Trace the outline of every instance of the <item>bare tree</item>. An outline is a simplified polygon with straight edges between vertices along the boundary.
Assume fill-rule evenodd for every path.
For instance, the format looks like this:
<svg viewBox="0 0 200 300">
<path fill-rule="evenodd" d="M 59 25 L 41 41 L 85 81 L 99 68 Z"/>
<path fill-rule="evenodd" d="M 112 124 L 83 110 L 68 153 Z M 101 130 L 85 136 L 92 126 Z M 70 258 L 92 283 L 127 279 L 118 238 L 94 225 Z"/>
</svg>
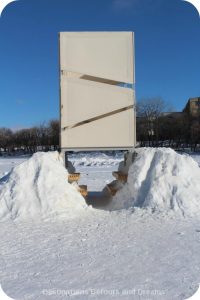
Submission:
<svg viewBox="0 0 200 300">
<path fill-rule="evenodd" d="M 137 113 L 138 121 L 137 123 L 139 132 L 137 133 L 141 134 L 143 131 L 143 138 L 146 137 L 149 142 L 149 145 L 153 146 L 154 142 L 158 142 L 159 132 L 159 119 L 165 110 L 166 110 L 167 106 L 166 102 L 161 98 L 146 98 L 148 99 L 143 99 L 138 102 L 137 107 Z"/>
<path fill-rule="evenodd" d="M 59 137 L 60 125 L 58 120 L 51 120 L 49 123 L 48 127 L 49 129 L 50 145 L 54 147 L 54 150 L 57 150 L 59 143 Z"/>
<path fill-rule="evenodd" d="M 0 128 L 0 148 L 1 148 L 5 151 L 7 151 L 11 146 L 12 148 L 12 131 L 10 129 L 6 128 Z"/>
<path fill-rule="evenodd" d="M 166 110 L 167 106 L 166 102 L 161 98 L 147 98 L 139 101 L 138 100 L 137 109 L 137 116 L 140 117 L 144 117 L 150 120 L 158 118 L 162 113 Z"/>
</svg>

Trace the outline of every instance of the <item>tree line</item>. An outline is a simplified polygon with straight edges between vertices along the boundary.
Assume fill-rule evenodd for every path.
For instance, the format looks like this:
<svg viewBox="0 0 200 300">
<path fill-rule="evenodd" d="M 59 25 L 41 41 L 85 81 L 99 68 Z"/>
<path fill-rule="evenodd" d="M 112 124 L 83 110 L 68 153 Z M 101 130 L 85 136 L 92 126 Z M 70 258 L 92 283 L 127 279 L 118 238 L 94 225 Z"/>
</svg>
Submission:
<svg viewBox="0 0 200 300">
<path fill-rule="evenodd" d="M 51 120 L 46 124 L 44 123 L 38 126 L 35 126 L 31 128 L 22 129 L 18 130 L 12 130 L 8 128 L 0 128 L 0 153 L 4 152 L 9 153 L 19 152 L 26 153 L 33 153 L 39 150 L 45 151 L 52 150 L 57 150 L 59 143 L 59 120 Z"/>
<path fill-rule="evenodd" d="M 173 112 L 172 109 L 169 109 L 169 105 L 163 99 L 159 98 L 152 98 L 148 99 L 144 99 L 138 102 L 137 107 L 137 141 L 141 147 L 145 146 L 158 147 L 169 147 L 174 148 L 178 150 L 190 149 L 193 151 L 199 150 L 200 142 L 200 113 L 193 116 L 188 112 Z"/>
<path fill-rule="evenodd" d="M 194 117 L 186 113 L 180 112 L 174 113 L 170 108 L 168 103 L 161 98 L 149 98 L 138 101 L 136 109 L 137 121 L 137 142 L 140 147 L 144 147 L 148 146 L 153 147 L 169 147 L 181 150 L 182 149 L 190 148 L 194 151 L 199 150 L 200 146 L 200 114 Z M 59 120 L 52 120 L 45 124 L 46 123 L 31 128 L 16 130 L 14 131 L 7 128 L 0 128 L 0 154 L 3 152 L 11 153 L 19 151 L 23 153 L 33 153 L 39 151 L 59 150 Z"/>
</svg>

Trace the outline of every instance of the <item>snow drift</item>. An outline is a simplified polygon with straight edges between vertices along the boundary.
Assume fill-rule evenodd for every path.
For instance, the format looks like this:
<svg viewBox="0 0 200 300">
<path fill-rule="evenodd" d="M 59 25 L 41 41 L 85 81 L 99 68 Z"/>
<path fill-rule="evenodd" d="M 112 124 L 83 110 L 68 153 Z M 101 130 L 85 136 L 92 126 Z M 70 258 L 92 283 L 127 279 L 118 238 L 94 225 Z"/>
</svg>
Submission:
<svg viewBox="0 0 200 300">
<path fill-rule="evenodd" d="M 134 162 L 130 167 L 129 171 L 127 184 L 116 194 L 111 204 L 111 209 L 121 209 L 133 207 L 137 207 L 150 209 L 152 211 L 162 211 L 167 212 L 171 211 L 179 213 L 183 215 L 200 215 L 200 169 L 197 162 L 187 155 L 180 155 L 171 149 L 165 148 L 146 148 L 137 150 L 138 155 Z"/>
<path fill-rule="evenodd" d="M 0 220 L 7 218 L 15 219 L 19 217 L 30 218 L 28 217 L 55 215 L 66 213 L 70 217 L 72 217 L 87 207 L 84 199 L 77 190 L 76 188 L 68 183 L 67 178 L 68 173 L 63 164 L 58 152 L 50 152 L 48 153 L 36 153 L 31 158 L 17 166 L 6 176 L 0 180 Z"/>
<path fill-rule="evenodd" d="M 71 161 L 75 168 L 84 167 L 106 167 L 115 166 L 119 164 L 123 158 L 123 153 L 118 151 L 114 153 L 111 152 L 109 153 L 95 152 L 91 154 L 91 153 L 84 152 L 86 153 L 80 153 L 70 154 L 69 156 L 69 160 Z"/>
</svg>

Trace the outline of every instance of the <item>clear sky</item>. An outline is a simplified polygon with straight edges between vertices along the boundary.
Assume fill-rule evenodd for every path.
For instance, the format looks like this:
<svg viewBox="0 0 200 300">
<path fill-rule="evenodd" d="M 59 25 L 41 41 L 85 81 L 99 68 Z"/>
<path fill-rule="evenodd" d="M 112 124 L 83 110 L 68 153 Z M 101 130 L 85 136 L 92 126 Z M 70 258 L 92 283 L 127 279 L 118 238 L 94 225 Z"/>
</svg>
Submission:
<svg viewBox="0 0 200 300">
<path fill-rule="evenodd" d="M 172 104 L 175 110 L 182 110 L 189 97 L 200 96 L 200 18 L 197 11 L 190 3 L 179 0 L 19 0 L 9 4 L 4 10 L 0 19 L 0 127 L 4 126 L 14 128 L 21 128 L 39 124 L 52 118 L 59 118 L 59 84 L 58 61 L 58 31 L 135 31 L 136 57 L 136 99 L 159 96 Z"/>
</svg>

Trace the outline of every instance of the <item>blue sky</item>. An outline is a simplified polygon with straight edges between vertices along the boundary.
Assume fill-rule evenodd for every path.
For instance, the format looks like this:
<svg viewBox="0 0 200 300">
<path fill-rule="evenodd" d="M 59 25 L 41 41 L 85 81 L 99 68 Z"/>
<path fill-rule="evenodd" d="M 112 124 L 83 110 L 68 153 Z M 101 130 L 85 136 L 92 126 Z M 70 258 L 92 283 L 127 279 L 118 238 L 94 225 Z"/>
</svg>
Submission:
<svg viewBox="0 0 200 300">
<path fill-rule="evenodd" d="M 9 4 L 4 10 L 0 19 L 0 127 L 4 126 L 14 128 L 28 127 L 59 116 L 59 84 L 58 61 L 58 31 L 131 31 L 135 31 L 136 63 L 136 99 L 159 96 L 170 103 L 177 111 L 182 110 L 189 97 L 200 96 L 200 19 L 198 13 L 191 4 L 180 0 L 19 0 Z"/>
</svg>

